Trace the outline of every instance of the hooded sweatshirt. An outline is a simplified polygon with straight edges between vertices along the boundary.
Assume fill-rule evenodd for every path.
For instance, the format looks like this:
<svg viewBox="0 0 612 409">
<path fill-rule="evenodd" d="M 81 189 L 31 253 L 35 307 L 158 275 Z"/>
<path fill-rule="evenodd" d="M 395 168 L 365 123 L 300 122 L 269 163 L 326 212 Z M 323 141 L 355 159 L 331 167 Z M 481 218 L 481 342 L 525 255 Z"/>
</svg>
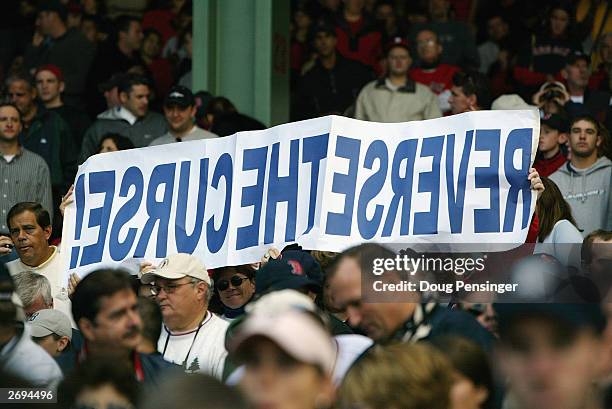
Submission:
<svg viewBox="0 0 612 409">
<path fill-rule="evenodd" d="M 564 197 L 570 206 L 575 219 L 584 236 L 597 229 L 610 229 L 612 225 L 612 202 L 612 195 L 610 195 L 612 163 L 607 157 L 600 157 L 591 167 L 584 169 L 576 169 L 568 162 L 551 175 L 550 179 L 556 183 Z"/>
<path fill-rule="evenodd" d="M 130 111 L 125 108 L 120 106 L 105 111 L 98 115 L 96 120 L 86 132 L 83 141 L 80 162 L 83 162 L 90 156 L 97 153 L 98 146 L 103 136 L 108 133 L 117 133 L 130 139 L 136 148 L 148 146 L 152 141 L 166 133 L 168 129 L 164 116 L 158 113 L 150 111 L 142 118 L 136 118 Z"/>
</svg>

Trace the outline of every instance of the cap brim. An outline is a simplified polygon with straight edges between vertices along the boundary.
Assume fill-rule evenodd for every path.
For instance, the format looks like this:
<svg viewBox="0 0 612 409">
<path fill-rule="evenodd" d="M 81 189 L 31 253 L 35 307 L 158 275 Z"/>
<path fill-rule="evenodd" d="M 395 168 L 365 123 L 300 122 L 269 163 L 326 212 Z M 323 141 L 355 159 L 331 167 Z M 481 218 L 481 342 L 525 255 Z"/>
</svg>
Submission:
<svg viewBox="0 0 612 409">
<path fill-rule="evenodd" d="M 308 278 L 301 276 L 296 276 L 278 282 L 268 288 L 266 292 L 270 290 L 282 290 L 286 289 L 297 290 L 305 288 L 317 292 L 321 287 L 318 283 Z"/>
<path fill-rule="evenodd" d="M 276 344 L 289 355 L 299 361 L 317 366 L 326 372 L 332 370 L 333 364 L 333 356 L 328 357 L 322 361 L 322 357 L 316 355 L 323 352 L 328 345 L 324 345 L 326 334 L 313 323 L 304 325 L 307 322 L 290 322 L 280 323 L 275 319 L 267 316 L 257 317 L 247 318 L 236 335 L 229 343 L 229 348 L 232 353 L 238 352 L 244 346 L 250 345 L 249 341 L 256 337 L 263 337 L 268 339 Z M 304 340 L 310 338 L 312 344 L 307 348 L 304 347 Z M 305 317 L 295 318 L 296 319 L 310 319 Z M 287 325 L 291 327 L 287 329 Z"/>
<path fill-rule="evenodd" d="M 149 284 L 153 282 L 158 278 L 170 279 L 173 280 L 182 278 L 188 275 L 178 273 L 174 273 L 169 271 L 159 271 L 153 270 L 143 274 L 140 279 L 143 284 Z"/>
<path fill-rule="evenodd" d="M 45 337 L 54 333 L 54 332 L 50 330 L 47 328 L 34 324 L 30 324 L 30 335 L 34 337 L 39 338 Z"/>
</svg>

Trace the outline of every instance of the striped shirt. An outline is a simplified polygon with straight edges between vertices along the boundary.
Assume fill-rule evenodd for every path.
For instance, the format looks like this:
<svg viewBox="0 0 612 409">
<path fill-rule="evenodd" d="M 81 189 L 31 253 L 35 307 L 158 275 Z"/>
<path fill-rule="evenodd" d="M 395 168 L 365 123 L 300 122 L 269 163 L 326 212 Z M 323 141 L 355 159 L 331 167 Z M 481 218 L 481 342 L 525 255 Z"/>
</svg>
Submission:
<svg viewBox="0 0 612 409">
<path fill-rule="evenodd" d="M 11 207 L 20 202 L 30 201 L 39 203 L 53 216 L 52 196 L 50 175 L 48 166 L 42 157 L 24 148 L 20 148 L 20 151 L 8 162 L 4 155 L 0 154 L 0 234 L 8 234 L 9 232 L 6 217 Z"/>
</svg>

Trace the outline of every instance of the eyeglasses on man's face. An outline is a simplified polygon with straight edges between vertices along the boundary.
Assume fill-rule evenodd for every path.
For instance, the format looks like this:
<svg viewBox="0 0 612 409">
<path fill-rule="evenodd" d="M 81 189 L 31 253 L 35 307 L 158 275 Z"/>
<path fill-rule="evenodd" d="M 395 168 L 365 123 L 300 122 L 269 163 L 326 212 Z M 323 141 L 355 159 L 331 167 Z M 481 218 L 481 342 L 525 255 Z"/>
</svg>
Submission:
<svg viewBox="0 0 612 409">
<path fill-rule="evenodd" d="M 150 289 L 152 295 L 156 296 L 160 294 L 162 290 L 167 294 L 172 294 L 176 292 L 179 287 L 186 285 L 193 284 L 194 282 L 195 281 L 191 281 L 177 284 L 173 283 L 163 285 L 151 284 Z"/>
</svg>

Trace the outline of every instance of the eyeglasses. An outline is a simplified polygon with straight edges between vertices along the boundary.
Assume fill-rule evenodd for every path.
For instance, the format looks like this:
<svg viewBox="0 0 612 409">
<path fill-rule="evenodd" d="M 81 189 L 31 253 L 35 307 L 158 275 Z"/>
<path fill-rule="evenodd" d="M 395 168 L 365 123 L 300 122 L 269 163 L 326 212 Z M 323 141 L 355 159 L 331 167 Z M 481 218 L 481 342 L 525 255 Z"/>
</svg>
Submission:
<svg viewBox="0 0 612 409">
<path fill-rule="evenodd" d="M 240 275 L 235 275 L 230 278 L 230 280 L 224 279 L 218 281 L 216 285 L 217 290 L 221 292 L 227 290 L 230 286 L 234 287 L 238 287 L 242 285 L 243 281 L 248 280 L 248 278 L 239 276 Z"/>
<path fill-rule="evenodd" d="M 417 42 L 417 46 L 420 48 L 424 48 L 430 46 L 436 45 L 436 40 L 432 39 L 428 39 L 426 40 L 422 40 Z"/>
<path fill-rule="evenodd" d="M 185 285 L 192 284 L 195 282 L 191 281 L 190 282 L 178 284 L 172 284 L 163 286 L 157 285 L 154 284 L 150 286 L 150 290 L 152 295 L 156 296 L 160 294 L 162 289 L 167 294 L 173 294 L 176 290 L 177 288 Z"/>
</svg>

